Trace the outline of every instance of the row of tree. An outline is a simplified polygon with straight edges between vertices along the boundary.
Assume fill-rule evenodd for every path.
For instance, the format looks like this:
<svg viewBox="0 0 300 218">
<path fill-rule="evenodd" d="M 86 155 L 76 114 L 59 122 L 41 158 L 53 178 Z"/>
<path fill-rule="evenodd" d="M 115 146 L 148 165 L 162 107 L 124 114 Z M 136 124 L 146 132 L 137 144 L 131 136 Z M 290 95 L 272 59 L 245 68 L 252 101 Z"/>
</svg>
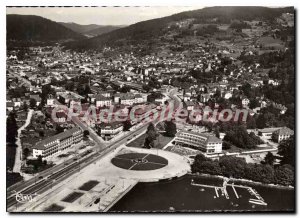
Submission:
<svg viewBox="0 0 300 218">
<path fill-rule="evenodd" d="M 245 159 L 231 156 L 225 156 L 221 157 L 219 161 L 208 159 L 201 154 L 196 156 L 195 161 L 192 166 L 192 173 L 202 173 L 214 175 L 219 175 L 241 179 L 247 179 L 267 184 L 294 185 L 294 174 L 293 167 L 287 164 L 275 167 L 268 164 L 260 164 L 246 163 Z"/>
<path fill-rule="evenodd" d="M 257 145 L 262 144 L 263 144 L 263 141 L 257 136 L 252 132 L 250 133 L 248 133 L 245 127 L 240 125 L 239 125 L 231 127 L 231 130 L 227 131 L 225 137 L 224 136 L 224 141 L 225 143 L 229 143 L 235 145 L 236 147 L 250 149 L 255 148 Z"/>
<path fill-rule="evenodd" d="M 278 149 L 278 156 L 275 156 L 269 152 L 266 156 L 264 160 L 261 164 L 246 163 L 245 159 L 243 158 L 231 156 L 223 156 L 218 160 L 214 160 L 207 158 L 202 154 L 197 155 L 194 162 L 191 167 L 193 173 L 202 173 L 214 175 L 222 175 L 228 177 L 249 179 L 250 180 L 264 183 L 269 184 L 271 183 L 283 185 L 294 185 L 294 168 L 295 164 L 294 145 L 294 139 L 290 139 L 281 142 Z M 273 165 L 276 158 L 280 158 L 280 165 Z"/>
</svg>

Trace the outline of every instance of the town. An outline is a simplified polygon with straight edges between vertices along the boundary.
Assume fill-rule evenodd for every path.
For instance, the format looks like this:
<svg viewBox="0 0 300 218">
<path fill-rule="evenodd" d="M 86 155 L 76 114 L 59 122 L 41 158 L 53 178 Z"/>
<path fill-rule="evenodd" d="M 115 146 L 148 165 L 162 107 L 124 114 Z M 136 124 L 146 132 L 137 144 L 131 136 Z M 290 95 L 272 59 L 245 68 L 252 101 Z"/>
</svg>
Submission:
<svg viewBox="0 0 300 218">
<path fill-rule="evenodd" d="M 201 24 L 196 18 L 170 22 L 166 27 L 162 36 L 142 44 L 111 46 L 106 45 L 100 50 L 75 50 L 62 43 L 23 47 L 10 45 L 7 50 L 6 73 L 7 160 L 8 210 L 27 211 L 13 197 L 13 190 L 22 191 L 23 194 L 42 192 L 43 188 L 63 184 L 63 178 L 71 178 L 74 173 L 92 171 L 92 164 L 98 157 L 102 161 L 111 156 L 113 165 L 129 170 L 133 176 L 129 179 L 118 170 L 121 180 L 107 179 L 93 183 L 90 179 L 85 185 L 88 191 L 99 183 L 107 185 L 100 188 L 105 191 L 98 206 L 89 206 L 88 211 L 108 211 L 115 199 L 120 197 L 126 189 L 134 187 L 138 181 L 157 181 L 160 174 L 158 169 L 156 174 L 141 175 L 137 181 L 135 171 L 153 167 L 170 167 L 168 174 L 162 173 L 162 179 L 180 176 L 187 173 L 217 175 L 235 179 L 245 179 L 264 184 L 271 184 L 294 187 L 295 78 L 294 55 L 294 13 L 283 13 L 271 23 L 262 20 L 242 21 L 232 21 L 230 25 L 210 21 L 211 24 Z M 67 196 L 61 205 L 41 203 L 37 206 L 31 202 L 32 211 L 76 211 L 89 202 L 78 203 L 77 207 L 67 205 L 84 195 L 83 187 Z M 100 161 L 101 172 L 107 173 L 104 166 L 111 167 Z M 134 157 L 127 155 L 128 151 L 134 152 Z M 134 161 L 124 162 L 120 163 L 122 158 Z M 258 197 L 254 204 L 258 201 L 264 203 L 262 198 Z M 146 153 L 150 156 L 137 155 Z M 204 113 L 208 107 L 210 112 Z"/>
</svg>

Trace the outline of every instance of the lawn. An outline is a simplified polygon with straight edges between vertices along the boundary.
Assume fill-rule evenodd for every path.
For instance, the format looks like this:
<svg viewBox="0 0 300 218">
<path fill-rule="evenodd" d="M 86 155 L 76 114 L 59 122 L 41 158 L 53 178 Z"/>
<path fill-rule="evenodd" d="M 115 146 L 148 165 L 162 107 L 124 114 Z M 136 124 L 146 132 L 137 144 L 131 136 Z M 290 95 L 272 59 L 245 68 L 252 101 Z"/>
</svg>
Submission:
<svg viewBox="0 0 300 218">
<path fill-rule="evenodd" d="M 126 145 L 129 147 L 143 147 L 144 142 L 146 137 L 146 134 L 144 134 L 140 136 L 139 137 L 132 141 L 128 144 Z"/>
</svg>

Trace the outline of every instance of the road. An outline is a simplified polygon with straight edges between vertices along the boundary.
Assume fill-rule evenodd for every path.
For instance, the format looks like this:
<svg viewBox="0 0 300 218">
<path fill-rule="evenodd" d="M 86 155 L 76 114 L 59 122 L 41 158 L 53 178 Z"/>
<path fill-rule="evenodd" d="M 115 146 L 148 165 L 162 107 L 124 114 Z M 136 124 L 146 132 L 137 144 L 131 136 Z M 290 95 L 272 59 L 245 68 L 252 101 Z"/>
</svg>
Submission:
<svg viewBox="0 0 300 218">
<path fill-rule="evenodd" d="M 33 193 L 41 194 L 53 186 L 77 172 L 78 167 L 83 168 L 94 162 L 98 160 L 121 145 L 126 144 L 129 140 L 138 135 L 146 132 L 148 126 L 146 122 L 144 125 L 134 131 L 130 132 L 114 142 L 107 146 L 102 144 L 89 156 L 80 158 L 74 162 L 74 158 L 69 160 L 64 163 L 57 165 L 42 172 L 33 178 L 29 180 L 20 182 L 8 188 L 7 195 L 7 208 L 15 208 L 17 204 L 16 197 L 16 193 L 29 194 L 35 194 Z M 161 121 L 158 119 L 154 121 L 154 124 Z M 82 123 L 79 125 L 83 125 Z"/>
<path fill-rule="evenodd" d="M 16 200 L 16 193 L 29 194 L 41 194 L 47 190 L 52 189 L 51 188 L 70 176 L 74 174 L 85 167 L 98 160 L 121 145 L 125 144 L 131 139 L 136 136 L 145 132 L 148 126 L 146 122 L 139 128 L 134 131 L 130 132 L 119 139 L 111 143 L 107 144 L 103 143 L 99 136 L 76 117 L 72 117 L 72 121 L 84 130 L 89 130 L 90 136 L 96 143 L 98 147 L 95 151 L 88 155 L 83 157 L 77 156 L 78 160 L 71 159 L 64 162 L 40 173 L 33 178 L 29 180 L 20 182 L 12 186 L 7 189 L 7 208 L 10 212 L 15 210 L 12 208 L 17 208 L 18 204 L 19 204 Z M 169 97 L 175 100 L 175 110 L 178 106 L 180 101 L 175 94 L 177 90 L 174 90 L 168 94 L 171 96 Z M 162 120 L 158 117 L 153 123 L 156 124 Z"/>
<path fill-rule="evenodd" d="M 44 172 L 42 172 L 37 176 L 44 176 L 40 179 L 37 179 L 36 177 L 24 182 L 17 186 L 10 187 L 7 196 L 7 209 L 16 207 L 17 203 L 15 195 L 16 193 L 29 194 L 35 194 L 33 193 L 41 194 L 45 191 L 52 187 L 56 185 L 63 180 L 76 173 L 80 167 L 80 170 L 87 166 L 98 160 L 115 149 L 121 145 L 125 144 L 132 138 L 146 131 L 148 125 L 144 125 L 144 126 L 140 128 L 133 132 L 129 132 L 129 134 L 121 138 L 102 150 L 96 151 L 92 153 L 88 156 L 83 157 L 74 162 L 74 158 L 65 162 L 65 163 L 55 166 Z"/>
<path fill-rule="evenodd" d="M 29 109 L 27 116 L 27 118 L 24 125 L 18 129 L 18 134 L 16 143 L 17 147 L 15 158 L 15 164 L 14 162 L 13 172 L 21 172 L 22 158 L 22 146 L 20 137 L 22 130 L 23 130 L 30 124 L 32 115 L 33 114 L 33 110 L 31 109 Z"/>
</svg>

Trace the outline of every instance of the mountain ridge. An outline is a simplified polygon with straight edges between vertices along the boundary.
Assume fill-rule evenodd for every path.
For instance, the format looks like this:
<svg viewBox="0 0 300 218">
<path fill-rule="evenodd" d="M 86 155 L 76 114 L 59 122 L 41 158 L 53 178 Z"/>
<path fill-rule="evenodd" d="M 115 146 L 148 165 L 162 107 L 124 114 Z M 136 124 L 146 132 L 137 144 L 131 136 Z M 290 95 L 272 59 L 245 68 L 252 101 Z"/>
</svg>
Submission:
<svg viewBox="0 0 300 218">
<path fill-rule="evenodd" d="M 73 31 L 54 21 L 45 18 L 40 16 L 32 15 L 26 15 L 10 14 L 6 16 L 6 21 L 7 39 L 10 40 L 36 41 L 47 41 L 70 40 L 75 40 L 84 39 L 85 37 Z"/>
<path fill-rule="evenodd" d="M 252 20 L 256 19 L 270 21 L 281 15 L 282 13 L 289 12 L 293 12 L 293 7 L 278 8 L 274 8 L 251 6 L 219 6 L 215 7 L 209 7 L 201 9 L 183 12 L 171 15 L 166 17 L 153 19 L 136 23 L 129 26 L 106 33 L 89 39 L 72 42 L 65 44 L 67 48 L 76 49 L 97 49 L 102 47 L 105 45 L 112 45 L 123 40 L 131 40 L 135 41 L 152 39 L 162 35 L 170 23 L 190 19 L 194 19 L 200 23 L 225 23 L 229 24 L 233 20 Z"/>
</svg>

